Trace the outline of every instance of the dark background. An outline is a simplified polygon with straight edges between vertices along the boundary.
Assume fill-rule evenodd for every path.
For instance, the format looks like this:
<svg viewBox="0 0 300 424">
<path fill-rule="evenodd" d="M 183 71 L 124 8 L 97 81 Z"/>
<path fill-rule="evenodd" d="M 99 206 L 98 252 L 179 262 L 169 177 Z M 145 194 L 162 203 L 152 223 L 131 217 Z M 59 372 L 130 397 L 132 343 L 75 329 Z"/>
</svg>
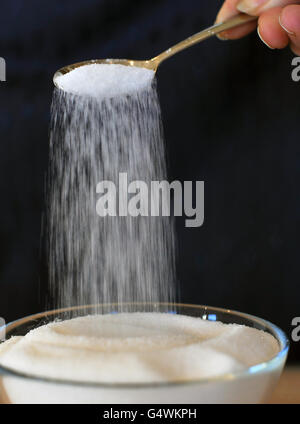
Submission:
<svg viewBox="0 0 300 424">
<path fill-rule="evenodd" d="M 300 84 L 291 80 L 291 61 L 293 56 L 290 51 L 272 51 L 262 44 L 255 33 L 239 41 L 208 40 L 174 57 L 162 65 L 158 73 L 158 84 L 169 156 L 170 180 L 205 180 L 205 224 L 199 229 L 184 228 L 184 219 L 178 219 L 178 271 L 182 302 L 206 304 L 231 308 L 258 315 L 279 325 L 290 335 L 292 318 L 300 315 L 299 260 L 299 146 Z M 39 254 L 41 219 L 44 203 L 44 179 L 48 158 L 48 129 L 53 73 L 64 65 L 87 59 L 113 57 L 141 59 L 150 58 L 173 44 L 213 23 L 221 0 L 69 0 L 65 1 L 15 0 L 2 2 L 0 22 L 0 55 L 7 61 L 7 82 L 0 83 L 0 194 L 1 198 L 0 221 L 0 315 L 9 321 L 44 309 L 47 284 L 44 266 Z M 290 360 L 300 360 L 300 343 L 292 343 Z"/>
</svg>

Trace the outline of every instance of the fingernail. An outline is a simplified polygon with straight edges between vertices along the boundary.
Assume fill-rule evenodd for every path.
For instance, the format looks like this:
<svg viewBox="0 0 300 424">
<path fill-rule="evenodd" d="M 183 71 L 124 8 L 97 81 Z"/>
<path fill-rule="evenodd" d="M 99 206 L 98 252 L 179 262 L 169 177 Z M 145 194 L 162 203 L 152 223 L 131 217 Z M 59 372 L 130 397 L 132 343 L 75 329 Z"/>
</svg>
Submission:
<svg viewBox="0 0 300 424">
<path fill-rule="evenodd" d="M 244 13 L 248 13 L 253 11 L 267 3 L 270 0 L 241 0 L 236 6 L 238 10 Z"/>
<path fill-rule="evenodd" d="M 279 23 L 282 28 L 290 35 L 296 36 L 294 35 L 296 35 L 295 32 L 289 30 L 284 26 L 282 22 L 281 15 L 279 15 Z"/>
<path fill-rule="evenodd" d="M 221 32 L 223 33 L 216 34 L 217 38 L 223 41 L 228 40 L 228 38 L 225 32 Z"/>
<path fill-rule="evenodd" d="M 259 26 L 257 28 L 257 32 L 259 37 L 264 44 L 269 48 L 273 50 L 275 49 L 268 44 L 266 42 L 262 37 L 260 33 Z"/>
</svg>

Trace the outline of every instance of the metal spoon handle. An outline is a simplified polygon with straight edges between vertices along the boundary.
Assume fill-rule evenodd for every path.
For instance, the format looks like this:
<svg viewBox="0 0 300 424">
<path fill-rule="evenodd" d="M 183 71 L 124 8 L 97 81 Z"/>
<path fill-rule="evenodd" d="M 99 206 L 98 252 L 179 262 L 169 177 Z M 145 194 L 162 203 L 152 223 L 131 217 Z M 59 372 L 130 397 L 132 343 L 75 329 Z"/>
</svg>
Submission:
<svg viewBox="0 0 300 424">
<path fill-rule="evenodd" d="M 191 36 L 175 45 L 152 59 L 151 58 L 151 62 L 155 62 L 157 66 L 163 61 L 168 58 L 181 51 L 208 38 L 226 30 L 230 29 L 255 20 L 257 19 L 257 17 L 244 14 L 239 14 L 223 23 L 216 24 L 202 31 Z"/>
</svg>

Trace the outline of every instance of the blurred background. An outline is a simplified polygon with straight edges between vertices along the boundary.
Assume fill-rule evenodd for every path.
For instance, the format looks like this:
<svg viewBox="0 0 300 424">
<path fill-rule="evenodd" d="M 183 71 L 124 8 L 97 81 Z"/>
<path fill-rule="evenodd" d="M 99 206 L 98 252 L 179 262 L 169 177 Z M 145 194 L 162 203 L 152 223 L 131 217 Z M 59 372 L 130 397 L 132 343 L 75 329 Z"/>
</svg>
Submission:
<svg viewBox="0 0 300 424">
<path fill-rule="evenodd" d="M 276 323 L 290 335 L 292 318 L 300 315 L 299 256 L 299 149 L 300 83 L 293 82 L 291 76 L 293 55 L 289 50 L 272 51 L 259 41 L 257 33 L 238 41 L 223 41 L 211 39 L 179 54 L 162 65 L 157 75 L 168 154 L 170 180 L 205 180 L 205 224 L 197 229 L 185 228 L 184 219 L 177 219 L 178 245 L 178 276 L 182 302 L 205 304 L 235 309 L 257 315 Z M 149 58 L 188 36 L 212 24 L 222 0 L 73 0 L 42 2 L 35 0 L 15 0 L 1 4 L 0 31 L 0 55 L 7 60 L 7 82 L 0 82 L 0 194 L 1 198 L 0 221 L 0 315 L 8 321 L 43 310 L 47 288 L 47 274 L 44 260 L 40 253 L 42 212 L 44 208 L 44 179 L 48 161 L 48 131 L 53 72 L 64 65 L 87 59 L 108 57 L 142 59 Z M 300 343 L 292 343 L 290 362 L 300 361 Z"/>
</svg>

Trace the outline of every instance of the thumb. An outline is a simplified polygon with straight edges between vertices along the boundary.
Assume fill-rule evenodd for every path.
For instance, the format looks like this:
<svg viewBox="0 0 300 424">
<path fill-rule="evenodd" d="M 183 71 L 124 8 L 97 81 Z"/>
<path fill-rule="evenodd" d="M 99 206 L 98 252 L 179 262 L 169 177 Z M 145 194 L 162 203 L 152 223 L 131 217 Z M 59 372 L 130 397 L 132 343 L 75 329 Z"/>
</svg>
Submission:
<svg viewBox="0 0 300 424">
<path fill-rule="evenodd" d="M 299 4 L 300 2 L 300 1 L 290 0 L 240 0 L 236 7 L 239 11 L 252 15 L 259 15 L 263 12 L 271 8 L 278 7 L 280 6 L 283 7 L 290 4 Z"/>
</svg>

